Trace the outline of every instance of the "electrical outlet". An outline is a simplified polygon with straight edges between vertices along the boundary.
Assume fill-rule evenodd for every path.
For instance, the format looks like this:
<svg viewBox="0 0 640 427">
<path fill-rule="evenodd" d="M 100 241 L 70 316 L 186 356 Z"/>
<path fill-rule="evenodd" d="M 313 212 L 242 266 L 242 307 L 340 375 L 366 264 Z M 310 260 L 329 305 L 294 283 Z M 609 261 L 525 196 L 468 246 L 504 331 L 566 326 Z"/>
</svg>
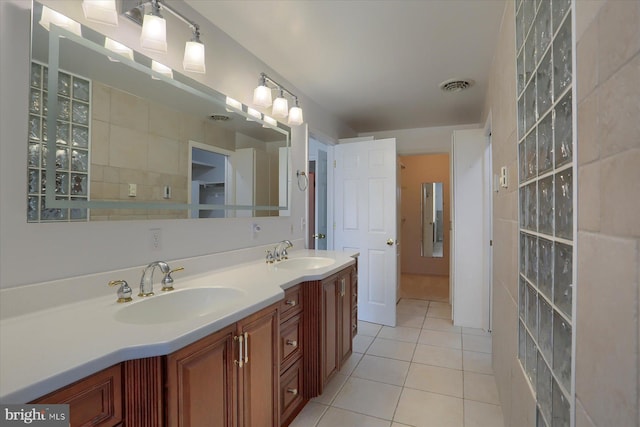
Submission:
<svg viewBox="0 0 640 427">
<path fill-rule="evenodd" d="M 153 229 L 149 229 L 149 239 L 150 249 L 153 251 L 158 251 L 162 249 L 162 230 L 159 228 L 155 228 Z"/>
</svg>

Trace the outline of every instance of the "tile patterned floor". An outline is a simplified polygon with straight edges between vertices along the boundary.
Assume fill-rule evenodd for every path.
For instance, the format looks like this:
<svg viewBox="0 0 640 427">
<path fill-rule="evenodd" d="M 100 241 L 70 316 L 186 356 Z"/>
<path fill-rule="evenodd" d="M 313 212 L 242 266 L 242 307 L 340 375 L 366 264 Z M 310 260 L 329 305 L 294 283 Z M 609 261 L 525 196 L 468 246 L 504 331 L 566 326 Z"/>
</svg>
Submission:
<svg viewBox="0 0 640 427">
<path fill-rule="evenodd" d="M 328 384 L 323 395 L 311 400 L 290 426 L 299 427 L 503 427 L 503 418 L 491 364 L 491 336 L 486 331 L 452 326 L 451 307 L 447 303 L 403 298 L 397 306 L 398 325 L 394 328 L 359 321 L 357 336 L 354 341 L 354 352 L 342 370 Z"/>
</svg>

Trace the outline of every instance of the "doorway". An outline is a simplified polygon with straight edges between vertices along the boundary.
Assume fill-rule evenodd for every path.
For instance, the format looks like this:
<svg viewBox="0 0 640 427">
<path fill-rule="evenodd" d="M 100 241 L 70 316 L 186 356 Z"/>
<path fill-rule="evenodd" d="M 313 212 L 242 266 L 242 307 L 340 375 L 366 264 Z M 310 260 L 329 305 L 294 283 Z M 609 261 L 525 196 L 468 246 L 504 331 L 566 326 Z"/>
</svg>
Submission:
<svg viewBox="0 0 640 427">
<path fill-rule="evenodd" d="M 450 209 L 450 174 L 449 169 L 450 161 L 448 153 L 400 156 L 401 168 L 401 230 L 403 254 L 401 265 L 400 297 L 443 302 L 449 302 L 449 236 L 445 231 L 449 226 L 448 221 Z"/>
<path fill-rule="evenodd" d="M 331 147 L 310 136 L 309 141 L 309 155 L 308 172 L 309 184 L 308 189 L 309 193 L 308 202 L 308 249 L 328 250 L 329 246 L 329 238 L 330 234 L 329 225 L 329 200 L 328 185 L 330 177 L 329 174 L 329 152 Z"/>
</svg>

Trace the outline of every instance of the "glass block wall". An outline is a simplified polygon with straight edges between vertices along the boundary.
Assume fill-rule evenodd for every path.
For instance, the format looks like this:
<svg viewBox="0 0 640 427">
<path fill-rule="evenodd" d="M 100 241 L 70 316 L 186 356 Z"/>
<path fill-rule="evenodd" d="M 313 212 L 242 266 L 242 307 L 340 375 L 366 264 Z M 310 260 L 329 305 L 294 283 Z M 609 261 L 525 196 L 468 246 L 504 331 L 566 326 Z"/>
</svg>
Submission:
<svg viewBox="0 0 640 427">
<path fill-rule="evenodd" d="M 91 82 L 87 79 L 60 71 L 58 86 L 58 113 L 56 131 L 56 168 L 55 191 L 57 199 L 70 200 L 88 198 L 89 170 L 90 122 L 91 116 L 90 112 Z M 87 209 L 52 209 L 45 206 L 47 153 L 48 135 L 47 131 L 48 97 L 48 67 L 33 61 L 31 67 L 29 102 L 28 156 L 28 175 L 27 218 L 28 222 L 69 221 L 87 221 Z"/>
<path fill-rule="evenodd" d="M 519 251 L 519 360 L 536 396 L 537 406 L 537 425 L 549 427 L 570 426 L 574 392 L 572 382 L 572 334 L 573 330 L 572 307 L 574 224 L 573 113 L 572 4 L 571 0 L 515 0 L 518 141 L 520 246 Z"/>
</svg>

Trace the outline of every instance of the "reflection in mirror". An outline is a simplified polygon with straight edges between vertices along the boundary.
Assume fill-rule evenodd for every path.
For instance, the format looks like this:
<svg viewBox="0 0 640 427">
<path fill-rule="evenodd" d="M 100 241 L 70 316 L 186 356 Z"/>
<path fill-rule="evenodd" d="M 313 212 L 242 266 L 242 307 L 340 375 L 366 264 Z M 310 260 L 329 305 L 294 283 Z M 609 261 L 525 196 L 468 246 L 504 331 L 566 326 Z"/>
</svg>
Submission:
<svg viewBox="0 0 640 427">
<path fill-rule="evenodd" d="M 444 239 L 443 220 L 443 185 L 441 182 L 433 183 L 428 182 L 421 185 L 421 224 L 422 228 L 421 251 L 421 256 L 426 257 L 439 258 L 443 257 L 443 243 Z"/>
<path fill-rule="evenodd" d="M 28 186 L 28 218 L 29 222 L 180 218 L 220 218 L 254 216 L 276 216 L 287 214 L 290 129 L 282 124 L 270 124 L 247 114 L 247 107 L 239 103 L 228 104 L 224 95 L 174 70 L 172 76 L 152 70 L 152 60 L 136 51 L 121 54 L 104 48 L 107 37 L 85 26 L 78 32 L 70 32 L 53 24 L 47 30 L 40 24 L 43 6 L 34 1 L 32 33 L 32 62 L 29 101 Z"/>
</svg>

